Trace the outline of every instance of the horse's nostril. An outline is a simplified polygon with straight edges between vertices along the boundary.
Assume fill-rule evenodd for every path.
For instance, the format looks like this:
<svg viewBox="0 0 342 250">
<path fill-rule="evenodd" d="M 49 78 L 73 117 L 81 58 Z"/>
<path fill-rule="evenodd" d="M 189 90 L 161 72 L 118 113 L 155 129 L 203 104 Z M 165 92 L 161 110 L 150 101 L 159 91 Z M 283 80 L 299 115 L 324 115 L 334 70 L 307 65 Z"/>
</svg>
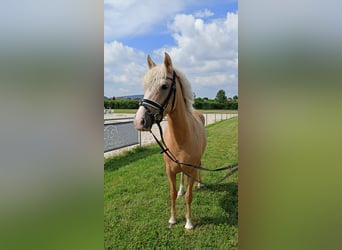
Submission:
<svg viewBox="0 0 342 250">
<path fill-rule="evenodd" d="M 144 125 L 145 123 L 145 119 L 143 117 L 141 120 L 141 125 Z"/>
</svg>

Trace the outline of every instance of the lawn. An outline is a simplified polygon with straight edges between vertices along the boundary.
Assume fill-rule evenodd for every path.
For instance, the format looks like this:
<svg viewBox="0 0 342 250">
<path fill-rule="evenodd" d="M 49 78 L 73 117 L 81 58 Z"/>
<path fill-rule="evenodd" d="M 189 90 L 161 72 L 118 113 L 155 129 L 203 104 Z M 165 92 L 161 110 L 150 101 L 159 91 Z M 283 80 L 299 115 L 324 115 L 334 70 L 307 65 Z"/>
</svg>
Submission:
<svg viewBox="0 0 342 250">
<path fill-rule="evenodd" d="M 194 189 L 192 207 L 192 218 L 195 229 L 189 232 L 184 229 L 185 221 L 185 203 L 184 198 L 177 199 L 177 224 L 171 228 L 167 227 L 170 214 L 169 186 L 160 150 L 156 144 L 152 146 L 137 148 L 123 155 L 105 160 L 104 185 L 104 249 L 237 249 L 238 243 L 238 173 L 234 174 L 220 184 L 211 184 L 202 189 Z M 213 169 L 237 162 L 238 155 L 237 132 L 238 118 L 233 118 L 207 126 L 208 145 L 202 161 L 203 166 Z M 210 173 L 203 171 L 202 176 L 204 182 L 212 183 L 224 176 L 227 171 Z"/>
</svg>

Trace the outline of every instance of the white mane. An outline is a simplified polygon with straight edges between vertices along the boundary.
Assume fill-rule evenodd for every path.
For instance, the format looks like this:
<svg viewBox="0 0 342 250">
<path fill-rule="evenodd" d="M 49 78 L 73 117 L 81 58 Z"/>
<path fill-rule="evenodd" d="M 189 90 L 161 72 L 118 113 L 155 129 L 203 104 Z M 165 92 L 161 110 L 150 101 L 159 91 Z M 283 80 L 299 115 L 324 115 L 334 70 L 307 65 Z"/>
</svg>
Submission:
<svg viewBox="0 0 342 250">
<path fill-rule="evenodd" d="M 145 92 L 147 88 L 151 88 L 152 91 L 156 91 L 164 82 L 164 80 L 167 76 L 167 71 L 164 65 L 160 64 L 161 65 L 156 65 L 156 66 L 147 71 L 143 78 L 143 84 Z M 192 89 L 190 83 L 183 72 L 176 68 L 172 68 L 176 73 L 180 82 L 182 88 L 182 92 L 184 99 L 185 104 L 189 112 L 192 112 L 193 108 L 194 99 Z M 179 91 L 178 88 L 177 91 Z"/>
</svg>

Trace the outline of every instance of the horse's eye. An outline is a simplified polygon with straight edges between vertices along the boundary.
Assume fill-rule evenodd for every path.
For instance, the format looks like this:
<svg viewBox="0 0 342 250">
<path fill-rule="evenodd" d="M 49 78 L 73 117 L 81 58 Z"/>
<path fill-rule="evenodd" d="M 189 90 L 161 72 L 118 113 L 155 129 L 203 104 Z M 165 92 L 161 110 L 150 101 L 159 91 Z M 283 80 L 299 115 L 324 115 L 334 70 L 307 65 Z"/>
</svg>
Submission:
<svg viewBox="0 0 342 250">
<path fill-rule="evenodd" d="M 160 87 L 164 90 L 168 89 L 169 85 L 168 87 L 168 84 L 164 84 Z"/>
</svg>

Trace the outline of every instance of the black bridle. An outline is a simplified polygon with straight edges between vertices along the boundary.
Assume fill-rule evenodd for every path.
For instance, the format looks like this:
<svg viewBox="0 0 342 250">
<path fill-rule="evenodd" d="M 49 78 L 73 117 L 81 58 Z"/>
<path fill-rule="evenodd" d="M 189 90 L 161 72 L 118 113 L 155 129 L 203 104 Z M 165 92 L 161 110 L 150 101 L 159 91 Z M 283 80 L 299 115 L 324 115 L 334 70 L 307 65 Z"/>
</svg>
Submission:
<svg viewBox="0 0 342 250">
<path fill-rule="evenodd" d="M 160 123 L 162 120 L 164 116 L 164 112 L 166 109 L 169 103 L 172 93 L 174 94 L 173 100 L 172 102 L 172 106 L 171 110 L 173 110 L 175 102 L 176 90 L 176 74 L 174 70 L 172 78 L 168 77 L 165 78 L 173 81 L 172 82 L 170 90 L 167 97 L 162 105 L 154 101 L 147 99 L 141 99 L 138 106 L 142 106 L 146 108 L 148 113 L 152 120 L 152 123 L 157 122 L 155 123 Z M 154 109 L 158 110 L 158 112 L 154 114 L 151 112 L 150 108 L 154 108 Z"/>
</svg>

